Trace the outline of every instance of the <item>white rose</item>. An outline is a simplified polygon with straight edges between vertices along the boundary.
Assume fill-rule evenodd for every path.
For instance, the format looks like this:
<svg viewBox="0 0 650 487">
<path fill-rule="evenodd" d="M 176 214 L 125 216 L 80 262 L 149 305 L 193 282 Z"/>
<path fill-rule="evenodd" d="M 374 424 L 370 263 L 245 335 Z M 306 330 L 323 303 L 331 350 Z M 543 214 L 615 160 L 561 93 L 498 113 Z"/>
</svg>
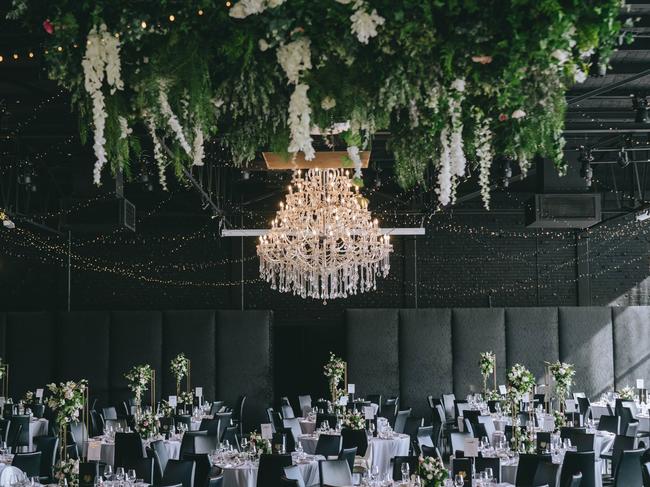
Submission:
<svg viewBox="0 0 650 487">
<path fill-rule="evenodd" d="M 457 90 L 455 91 L 464 92 L 465 90 L 465 80 L 461 79 L 457 79 L 452 83 L 451 88 Z"/>
<path fill-rule="evenodd" d="M 551 57 L 552 57 L 558 60 L 560 64 L 564 64 L 569 58 L 569 52 L 559 49 L 557 49 L 551 53 Z"/>
<path fill-rule="evenodd" d="M 587 77 L 587 73 L 583 71 L 580 69 L 576 69 L 576 71 L 574 75 L 574 81 L 577 83 L 582 83 L 586 81 Z"/>
<path fill-rule="evenodd" d="M 259 47 L 260 51 L 264 52 L 265 51 L 270 47 L 269 43 L 264 39 L 260 39 L 258 42 Z"/>
<path fill-rule="evenodd" d="M 511 118 L 516 119 L 520 119 L 526 116 L 526 112 L 525 111 L 521 109 L 517 109 L 512 113 Z"/>
</svg>

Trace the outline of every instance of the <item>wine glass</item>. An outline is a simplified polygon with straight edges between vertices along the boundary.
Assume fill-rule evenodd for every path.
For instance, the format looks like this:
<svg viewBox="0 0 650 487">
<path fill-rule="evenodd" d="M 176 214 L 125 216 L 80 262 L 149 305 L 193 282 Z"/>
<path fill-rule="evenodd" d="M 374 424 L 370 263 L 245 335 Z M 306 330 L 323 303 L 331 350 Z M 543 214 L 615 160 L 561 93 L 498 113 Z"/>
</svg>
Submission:
<svg viewBox="0 0 650 487">
<path fill-rule="evenodd" d="M 457 487 L 463 487 L 464 485 L 464 478 L 462 475 L 458 474 L 456 474 L 454 480 L 454 485 Z"/>
<path fill-rule="evenodd" d="M 409 462 L 403 462 L 401 466 L 402 482 L 408 482 L 409 480 L 410 467 L 408 463 Z"/>
<path fill-rule="evenodd" d="M 487 479 L 491 484 L 495 476 L 494 475 L 493 470 L 491 467 L 487 467 L 485 470 L 486 475 Z"/>
<path fill-rule="evenodd" d="M 137 477 L 137 475 L 135 469 L 129 469 L 127 473 L 127 475 L 129 482 L 134 483 Z"/>
<path fill-rule="evenodd" d="M 125 478 L 125 472 L 124 467 L 117 467 L 116 470 L 115 475 L 116 479 L 120 482 L 124 480 Z"/>
<path fill-rule="evenodd" d="M 113 475 L 113 472 L 112 467 L 110 464 L 106 464 L 104 470 L 104 476 L 106 479 L 107 480 L 111 480 Z"/>
</svg>

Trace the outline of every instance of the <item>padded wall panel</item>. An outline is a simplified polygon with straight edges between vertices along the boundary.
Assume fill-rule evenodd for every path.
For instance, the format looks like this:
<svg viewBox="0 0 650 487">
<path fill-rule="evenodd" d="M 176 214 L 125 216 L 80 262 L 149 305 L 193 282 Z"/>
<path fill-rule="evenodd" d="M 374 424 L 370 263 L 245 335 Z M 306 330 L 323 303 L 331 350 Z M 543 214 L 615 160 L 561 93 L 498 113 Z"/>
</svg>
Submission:
<svg viewBox="0 0 650 487">
<path fill-rule="evenodd" d="M 632 306 L 634 307 L 613 308 L 614 359 L 615 383 L 617 389 L 627 385 L 635 386 L 636 379 L 643 378 L 647 381 L 650 376 L 650 307 L 642 306 Z"/>
<path fill-rule="evenodd" d="M 128 372 L 134 365 L 149 364 L 156 370 L 156 397 L 161 398 L 161 378 L 167 374 L 168 364 L 162 364 L 162 313 L 158 311 L 117 311 L 111 313 L 110 346 L 110 359 L 109 378 L 111 390 L 111 403 L 116 404 L 131 396 L 124 374 Z M 149 397 L 150 390 L 146 396 Z"/>
<path fill-rule="evenodd" d="M 399 315 L 399 360 L 400 382 L 400 397 L 402 405 L 413 407 L 413 415 L 425 417 L 429 421 L 431 413 L 425 398 L 430 394 L 436 397 L 453 390 L 452 375 L 452 352 L 451 309 L 402 309 Z"/>
<path fill-rule="evenodd" d="M 346 322 L 348 377 L 348 382 L 355 384 L 358 396 L 375 393 L 385 397 L 399 394 L 400 387 L 399 378 L 398 337 L 399 309 L 351 309 L 346 311 Z"/>
<path fill-rule="evenodd" d="M 6 344 L 7 336 L 6 327 L 7 329 L 6 320 L 6 313 L 0 313 L 0 357 L 6 357 Z"/>
<path fill-rule="evenodd" d="M 610 308 L 604 307 L 560 307 L 559 312 L 560 350 L 560 359 L 565 362 L 576 364 L 576 374 L 574 380 L 574 392 L 584 392 L 593 399 L 599 397 L 601 393 L 611 390 L 614 384 L 613 338 L 612 327 L 612 313 Z"/>
<path fill-rule="evenodd" d="M 558 313 L 557 308 L 543 307 L 533 307 L 529 308 L 505 308 L 506 332 L 506 345 L 507 359 L 506 364 L 508 368 L 516 363 L 525 364 L 542 384 L 545 372 L 544 361 L 552 362 L 559 359 L 559 346 Z"/>
<path fill-rule="evenodd" d="M 497 382 L 503 385 L 505 378 L 505 314 L 503 308 L 459 308 L 453 309 L 452 316 L 454 393 L 458 397 L 464 398 L 469 392 L 480 392 L 482 388 L 482 379 L 478 365 L 481 352 L 492 351 L 497 355 Z"/>
<path fill-rule="evenodd" d="M 77 380 L 85 377 L 89 382 L 89 390 L 91 401 L 95 398 L 104 403 L 108 402 L 109 384 L 109 320 L 110 316 L 108 312 L 80 312 L 60 313 L 59 318 L 58 349 L 62 353 L 56 357 L 55 370 L 57 381 Z"/>
<path fill-rule="evenodd" d="M 272 404 L 273 383 L 272 376 L 271 341 L 272 311 L 217 311 L 217 398 L 234 407 L 238 396 L 243 393 L 247 395 L 244 413 L 244 430 L 259 428 L 260 423 L 266 422 L 265 409 Z"/>
<path fill-rule="evenodd" d="M 10 367 L 9 381 L 10 393 L 13 397 L 21 397 L 28 390 L 33 390 L 43 387 L 54 380 L 55 323 L 51 314 L 44 312 L 7 313 L 7 329 L 6 360 Z"/>
<path fill-rule="evenodd" d="M 164 311 L 163 316 L 163 367 L 165 368 L 163 376 L 163 392 L 164 396 L 176 394 L 176 385 L 174 379 L 168 371 L 171 360 L 182 352 L 190 361 L 190 384 L 192 389 L 197 386 L 203 387 L 204 397 L 211 401 L 215 399 L 216 377 L 216 351 L 215 310 L 184 310 L 182 311 Z M 185 379 L 181 385 L 181 390 L 185 390 L 187 383 Z"/>
</svg>

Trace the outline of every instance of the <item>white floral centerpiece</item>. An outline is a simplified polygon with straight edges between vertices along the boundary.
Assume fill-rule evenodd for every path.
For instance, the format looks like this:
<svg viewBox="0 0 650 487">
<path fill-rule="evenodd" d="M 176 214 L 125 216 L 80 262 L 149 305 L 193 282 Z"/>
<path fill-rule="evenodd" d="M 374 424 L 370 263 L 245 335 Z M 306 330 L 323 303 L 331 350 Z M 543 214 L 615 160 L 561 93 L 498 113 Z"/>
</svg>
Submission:
<svg viewBox="0 0 650 487">
<path fill-rule="evenodd" d="M 486 394 L 488 392 L 487 381 L 490 375 L 494 374 L 496 365 L 496 355 L 491 350 L 486 352 L 482 352 L 480 355 L 479 365 L 481 374 L 483 378 L 483 390 Z"/>
<path fill-rule="evenodd" d="M 442 487 L 447 477 L 448 472 L 444 465 L 438 458 L 432 457 L 424 457 L 420 456 L 419 459 L 417 473 L 421 480 L 422 487 Z"/>
<path fill-rule="evenodd" d="M 54 476 L 60 486 L 67 484 L 68 487 L 78 487 L 79 483 L 79 460 L 77 459 L 67 458 L 69 459 L 61 460 L 54 466 Z"/>
<path fill-rule="evenodd" d="M 339 388 L 339 384 L 344 378 L 346 367 L 346 362 L 341 358 L 336 356 L 334 353 L 330 352 L 330 357 L 328 362 L 324 366 L 324 376 L 328 379 L 328 383 L 333 403 L 336 404 L 343 393 Z"/>
<path fill-rule="evenodd" d="M 185 353 L 181 353 L 171 360 L 170 365 L 170 369 L 175 379 L 176 383 L 176 388 L 177 396 L 181 395 L 180 394 L 180 384 L 183 378 L 187 376 L 189 368 L 189 359 L 183 354 Z"/>
<path fill-rule="evenodd" d="M 555 410 L 553 411 L 554 425 L 555 431 L 559 431 L 560 429 L 566 425 L 566 417 L 563 411 Z"/>
<path fill-rule="evenodd" d="M 634 388 L 628 385 L 625 386 L 618 391 L 618 395 L 620 399 L 628 401 L 630 401 L 634 400 L 636 395 L 635 392 Z"/>
<path fill-rule="evenodd" d="M 26 391 L 22 399 L 21 400 L 22 403 L 26 405 L 33 404 L 35 395 L 33 391 Z"/>
<path fill-rule="evenodd" d="M 177 397 L 177 401 L 179 405 L 183 405 L 185 410 L 187 411 L 187 407 L 188 405 L 191 411 L 191 407 L 193 404 L 193 394 L 189 392 L 181 392 Z"/>
<path fill-rule="evenodd" d="M 140 435 L 143 439 L 147 439 L 154 435 L 158 432 L 160 425 L 159 418 L 154 414 L 150 412 L 144 412 L 137 417 L 135 423 L 135 429 Z"/>
<path fill-rule="evenodd" d="M 173 407 L 171 406 L 167 400 L 162 400 L 160 404 L 160 414 L 164 417 L 171 417 L 173 416 L 175 412 Z"/>
<path fill-rule="evenodd" d="M 151 366 L 147 364 L 135 365 L 129 372 L 125 374 L 125 378 L 129 381 L 128 387 L 134 394 L 136 407 L 139 409 L 141 405 L 142 398 L 142 394 L 149 389 L 149 387 L 153 374 Z"/>
<path fill-rule="evenodd" d="M 257 433 L 254 429 L 249 436 L 249 440 L 251 448 L 256 450 L 257 454 L 272 454 L 272 447 L 271 442 L 267 439 L 262 438 L 261 434 Z"/>
<path fill-rule="evenodd" d="M 344 415 L 342 422 L 342 427 L 355 430 L 361 430 L 365 429 L 366 425 L 364 416 L 362 416 L 360 412 L 352 411 Z"/>
<path fill-rule="evenodd" d="M 514 427 L 517 423 L 517 415 L 519 411 L 519 402 L 524 395 L 530 393 L 533 389 L 536 383 L 535 378 L 531 372 L 524 366 L 520 364 L 514 364 L 507 373 L 508 387 L 508 395 L 511 405 L 511 413 L 513 428 L 513 441 L 515 450 L 518 450 L 521 442 L 521 429 Z"/>
<path fill-rule="evenodd" d="M 575 369 L 573 364 L 565 363 L 559 361 L 549 364 L 549 370 L 555 382 L 555 392 L 560 404 L 560 409 L 563 410 L 565 400 L 573 384 L 573 378 L 575 375 Z"/>
</svg>

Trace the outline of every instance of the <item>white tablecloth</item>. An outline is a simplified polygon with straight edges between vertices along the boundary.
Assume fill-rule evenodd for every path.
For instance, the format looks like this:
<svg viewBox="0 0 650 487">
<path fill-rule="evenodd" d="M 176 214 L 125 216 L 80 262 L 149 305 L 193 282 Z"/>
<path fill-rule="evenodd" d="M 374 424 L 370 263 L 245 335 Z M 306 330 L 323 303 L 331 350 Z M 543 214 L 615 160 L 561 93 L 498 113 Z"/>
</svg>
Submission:
<svg viewBox="0 0 650 487">
<path fill-rule="evenodd" d="M 0 462 L 0 487 L 11 487 L 21 480 L 25 479 L 25 474 L 19 469 L 15 467 L 10 466 Z"/>
<path fill-rule="evenodd" d="M 366 457 L 371 458 L 372 462 L 371 467 L 377 466 L 381 475 L 390 471 L 391 465 L 390 460 L 396 456 L 407 456 L 409 452 L 410 438 L 408 435 L 399 434 L 389 439 L 383 439 L 376 437 L 371 438 L 369 444 L 369 450 Z M 305 453 L 314 454 L 318 440 L 318 435 L 303 435 L 299 437 Z"/>
<path fill-rule="evenodd" d="M 220 466 L 223 470 L 223 487 L 256 487 L 257 481 L 258 467 L 256 463 L 248 466 L 243 465 L 235 467 Z M 318 459 L 324 459 L 319 456 L 317 457 L 311 457 L 297 464 L 306 486 L 319 485 Z M 294 453 L 294 465 L 296 463 Z"/>
<path fill-rule="evenodd" d="M 101 454 L 100 461 L 114 467 L 120 467 L 115 465 L 114 466 L 115 446 L 114 442 L 108 442 L 100 437 L 89 440 L 94 444 L 101 443 Z M 164 440 L 164 444 L 170 459 L 179 459 L 180 455 L 180 448 L 181 442 L 178 440 Z M 87 452 L 88 442 L 87 441 L 84 451 L 85 456 Z M 143 441 L 143 455 L 144 453 L 145 444 Z"/>
<path fill-rule="evenodd" d="M 310 435 L 314 433 L 316 426 L 316 422 L 305 419 L 300 419 L 299 422 L 301 429 L 302 433 L 306 435 Z"/>
</svg>

